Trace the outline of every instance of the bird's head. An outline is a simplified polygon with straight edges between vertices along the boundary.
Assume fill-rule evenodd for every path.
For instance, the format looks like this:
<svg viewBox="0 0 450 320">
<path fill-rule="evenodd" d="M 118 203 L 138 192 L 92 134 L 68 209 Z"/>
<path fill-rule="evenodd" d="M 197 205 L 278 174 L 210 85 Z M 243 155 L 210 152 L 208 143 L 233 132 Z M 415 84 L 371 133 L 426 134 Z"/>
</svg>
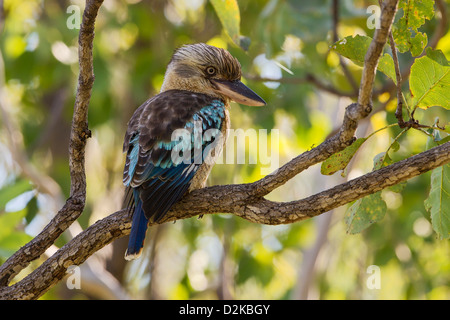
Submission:
<svg viewBox="0 0 450 320">
<path fill-rule="evenodd" d="M 191 91 L 205 94 L 225 100 L 232 100 L 238 103 L 251 106 L 262 106 L 266 104 L 264 100 L 241 82 L 241 66 L 237 59 L 232 56 L 227 50 L 204 44 L 204 43 L 185 45 L 175 51 L 165 73 L 164 81 L 160 92 L 174 89 Z"/>
</svg>

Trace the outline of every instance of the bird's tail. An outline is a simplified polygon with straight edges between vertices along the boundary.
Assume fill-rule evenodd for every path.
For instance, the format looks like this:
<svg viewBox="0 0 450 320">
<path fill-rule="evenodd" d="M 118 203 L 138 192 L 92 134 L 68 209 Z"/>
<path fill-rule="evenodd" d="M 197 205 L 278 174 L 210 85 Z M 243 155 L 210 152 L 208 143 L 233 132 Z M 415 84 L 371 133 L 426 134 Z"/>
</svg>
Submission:
<svg viewBox="0 0 450 320">
<path fill-rule="evenodd" d="M 148 219 L 146 217 L 142 208 L 142 201 L 138 198 L 140 197 L 135 195 L 135 199 L 134 212 L 133 214 L 131 231 L 130 232 L 128 246 L 125 255 L 125 260 L 133 260 L 138 258 L 141 254 L 143 248 L 146 232 L 148 225 Z"/>
</svg>

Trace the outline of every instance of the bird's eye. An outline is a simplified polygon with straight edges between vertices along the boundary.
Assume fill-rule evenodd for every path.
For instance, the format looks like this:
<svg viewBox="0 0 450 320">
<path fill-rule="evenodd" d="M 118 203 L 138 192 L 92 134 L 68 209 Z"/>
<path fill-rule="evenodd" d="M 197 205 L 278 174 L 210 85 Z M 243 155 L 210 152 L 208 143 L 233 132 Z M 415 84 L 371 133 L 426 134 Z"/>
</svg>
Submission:
<svg viewBox="0 0 450 320">
<path fill-rule="evenodd" d="M 210 75 L 215 75 L 216 73 L 216 69 L 214 67 L 210 66 L 211 67 L 207 67 L 206 70 L 207 74 Z"/>
</svg>

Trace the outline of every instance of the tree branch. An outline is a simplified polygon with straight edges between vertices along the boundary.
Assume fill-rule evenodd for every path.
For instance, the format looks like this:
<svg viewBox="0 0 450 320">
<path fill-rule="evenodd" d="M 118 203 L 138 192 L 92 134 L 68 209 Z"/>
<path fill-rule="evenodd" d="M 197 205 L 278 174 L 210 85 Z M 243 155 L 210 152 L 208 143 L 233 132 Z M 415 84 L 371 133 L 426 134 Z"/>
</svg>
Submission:
<svg viewBox="0 0 450 320">
<path fill-rule="evenodd" d="M 74 265 L 79 265 L 85 262 L 87 258 L 110 242 L 126 234 L 123 230 L 129 231 L 131 224 L 126 211 L 122 210 L 99 221 L 94 224 L 81 233 L 61 248 L 34 271 L 18 283 L 12 285 L 7 287 L 0 288 L 0 300 L 5 299 L 17 299 L 24 300 L 37 299 L 51 287 L 62 279 L 65 275 L 68 267 Z"/>
<path fill-rule="evenodd" d="M 439 21 L 434 33 L 428 44 L 429 47 L 435 49 L 440 39 L 445 35 L 448 28 L 447 7 L 445 1 L 441 0 L 435 0 L 436 6 L 440 15 Z M 391 92 L 397 87 L 393 81 L 388 81 L 383 87 L 375 91 L 374 95 L 378 96 L 379 95 L 386 92 Z M 404 69 L 401 75 L 402 82 L 398 83 L 401 85 L 405 79 L 409 78 L 410 73 L 412 65 L 416 59 L 412 59 L 408 65 Z"/>
<path fill-rule="evenodd" d="M 361 83 L 359 90 L 358 102 L 347 106 L 340 131 L 316 147 L 296 157 L 273 173 L 253 183 L 209 187 L 194 191 L 186 195 L 177 203 L 163 219 L 160 223 L 187 218 L 202 214 L 230 213 L 252 222 L 275 225 L 296 222 L 310 218 L 421 174 L 450 162 L 450 142 L 434 148 L 301 200 L 286 202 L 276 202 L 265 199 L 266 195 L 309 167 L 323 161 L 333 154 L 343 149 L 354 141 L 354 135 L 359 121 L 367 116 L 372 110 L 371 97 L 376 68 L 388 36 L 397 8 L 398 0 L 387 0 L 382 8 L 380 29 L 376 30 L 373 40 L 366 55 Z M 80 265 L 91 255 L 114 240 L 130 233 L 131 221 L 127 210 L 121 210 L 97 222 L 75 237 L 24 279 L 10 286 L 5 286 L 19 271 L 33 259 L 37 258 L 56 238 L 51 232 L 60 233 L 83 211 L 85 195 L 84 154 L 85 143 L 90 134 L 87 125 L 87 110 L 93 80 L 92 63 L 92 43 L 95 18 L 102 1 L 91 0 L 87 3 L 80 32 L 80 74 L 72 128 L 70 151 L 70 163 L 72 183 L 71 196 L 58 214 L 39 236 L 11 257 L 0 269 L 0 299 L 36 299 L 44 293 L 53 285 L 63 278 L 69 265 Z M 43 239 L 44 235 L 50 239 Z"/>
<path fill-rule="evenodd" d="M 230 213 L 254 223 L 273 225 L 292 223 L 308 219 L 363 197 L 407 180 L 450 162 L 450 141 L 444 144 L 349 181 L 301 200 L 286 202 L 275 202 L 261 198 L 254 198 L 249 195 L 245 198 L 236 198 L 232 196 L 235 192 L 242 193 L 244 185 L 226 185 L 209 187 L 193 191 L 176 204 L 163 219 L 161 223 L 194 217 L 200 214 Z M 131 218 L 126 210 L 120 210 L 103 219 L 98 221 L 77 236 L 70 242 L 65 245 L 33 272 L 17 284 L 0 289 L 0 299 L 35 299 L 44 293 L 55 283 L 63 278 L 68 267 L 81 264 L 91 255 L 106 245 L 123 236 L 129 234 L 131 226 Z"/>
<path fill-rule="evenodd" d="M 319 80 L 312 74 L 308 74 L 304 77 L 288 77 L 276 79 L 271 78 L 267 78 L 249 74 L 246 74 L 244 77 L 250 80 L 264 82 L 277 82 L 287 84 L 300 84 L 309 83 L 313 85 L 319 89 L 334 95 L 341 97 L 357 98 L 357 92 L 345 92 L 338 89 L 328 84 L 323 83 Z"/>
<path fill-rule="evenodd" d="M 288 202 L 275 202 L 261 198 L 253 198 L 249 196 L 243 199 L 236 198 L 231 195 L 244 185 L 214 186 L 195 191 L 189 194 L 176 204 L 164 220 L 164 222 L 187 218 L 203 213 L 231 213 L 252 222 L 273 225 L 291 223 L 307 219 L 328 211 L 363 197 L 412 178 L 416 176 L 450 162 L 450 142 L 447 143 L 367 174 L 322 192 L 300 200 Z M 252 187 L 256 184 L 248 184 Z"/>
<path fill-rule="evenodd" d="M 71 179 L 70 196 L 62 208 L 44 229 L 41 233 L 11 256 L 0 268 L 0 287 L 5 286 L 22 270 L 28 266 L 30 262 L 36 259 L 46 251 L 54 242 L 70 225 L 74 221 L 80 216 L 84 209 L 86 194 L 86 181 L 84 164 L 85 158 L 85 150 L 86 140 L 90 137 L 90 133 L 87 122 L 87 112 L 94 79 L 92 51 L 94 32 L 94 26 L 96 17 L 103 0 L 89 0 L 86 5 L 80 30 L 79 41 L 79 61 L 80 71 L 76 96 L 69 147 L 69 164 Z"/>
</svg>

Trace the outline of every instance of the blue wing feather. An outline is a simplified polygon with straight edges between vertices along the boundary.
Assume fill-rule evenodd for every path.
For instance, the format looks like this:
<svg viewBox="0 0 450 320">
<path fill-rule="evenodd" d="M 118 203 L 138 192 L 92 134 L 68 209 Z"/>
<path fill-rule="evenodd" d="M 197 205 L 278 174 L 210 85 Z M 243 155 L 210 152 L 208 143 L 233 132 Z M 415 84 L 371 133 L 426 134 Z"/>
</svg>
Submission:
<svg viewBox="0 0 450 320">
<path fill-rule="evenodd" d="M 126 257 L 132 259 L 139 255 L 142 248 L 148 222 L 158 222 L 183 195 L 188 189 L 195 174 L 203 162 L 203 152 L 208 145 L 212 143 L 211 135 L 205 135 L 205 139 L 198 141 L 194 139 L 193 134 L 190 143 L 183 144 L 179 141 L 169 141 L 158 139 L 151 140 L 151 148 L 142 141 L 150 141 L 138 129 L 127 142 L 128 148 L 126 165 L 124 171 L 124 184 L 133 190 L 132 204 L 130 210 L 134 210 L 129 242 Z M 220 129 L 224 120 L 225 110 L 224 102 L 217 100 L 211 100 L 208 105 L 201 106 L 189 116 L 188 120 L 184 122 L 183 127 L 192 132 L 195 126 L 195 121 L 201 121 L 203 130 L 212 129 Z M 191 153 L 190 163 L 173 163 L 171 156 L 172 150 Z M 195 148 L 199 149 L 201 160 L 196 158 Z M 141 111 L 145 112 L 145 107 Z"/>
</svg>

